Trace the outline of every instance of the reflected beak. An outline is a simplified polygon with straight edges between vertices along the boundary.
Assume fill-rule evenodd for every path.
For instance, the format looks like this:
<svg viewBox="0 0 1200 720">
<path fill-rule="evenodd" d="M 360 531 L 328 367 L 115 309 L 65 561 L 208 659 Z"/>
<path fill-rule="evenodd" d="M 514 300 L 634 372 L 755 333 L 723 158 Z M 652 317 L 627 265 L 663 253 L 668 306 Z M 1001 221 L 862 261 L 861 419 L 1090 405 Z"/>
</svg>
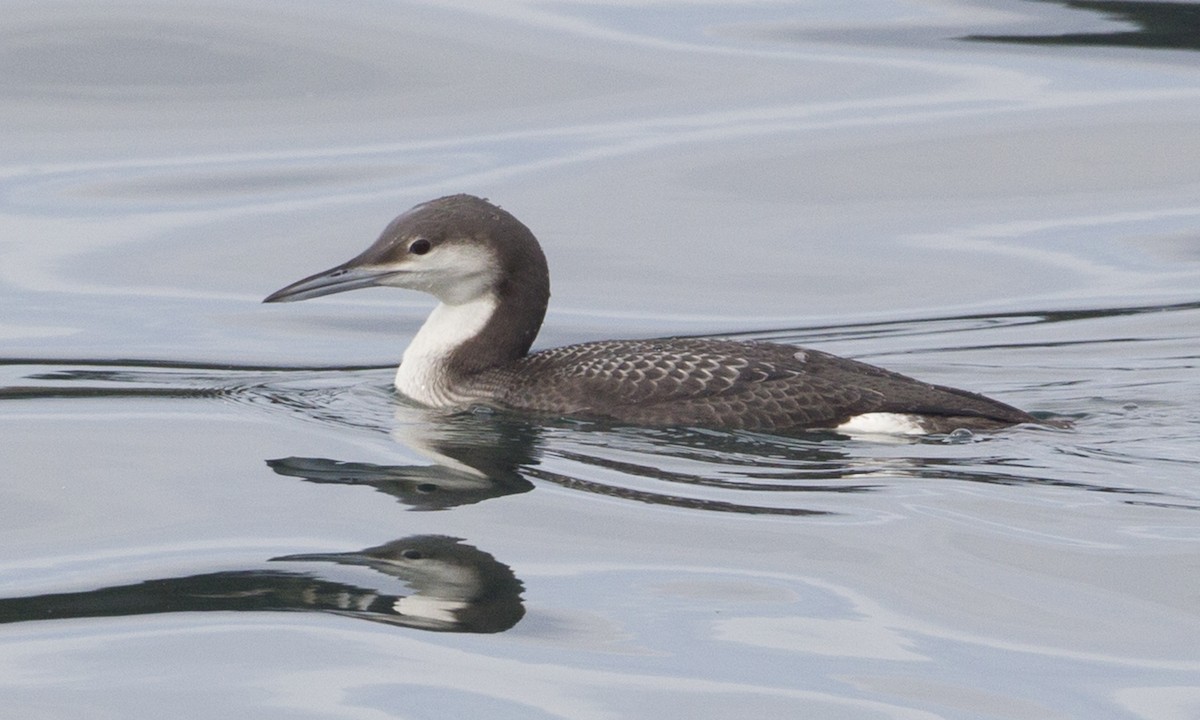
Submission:
<svg viewBox="0 0 1200 720">
<path fill-rule="evenodd" d="M 363 288 L 379 285 L 388 278 L 398 274 L 403 271 L 367 266 L 356 266 L 353 261 L 313 275 L 298 281 L 276 291 L 265 298 L 263 303 L 287 302 L 298 301 Z"/>
</svg>

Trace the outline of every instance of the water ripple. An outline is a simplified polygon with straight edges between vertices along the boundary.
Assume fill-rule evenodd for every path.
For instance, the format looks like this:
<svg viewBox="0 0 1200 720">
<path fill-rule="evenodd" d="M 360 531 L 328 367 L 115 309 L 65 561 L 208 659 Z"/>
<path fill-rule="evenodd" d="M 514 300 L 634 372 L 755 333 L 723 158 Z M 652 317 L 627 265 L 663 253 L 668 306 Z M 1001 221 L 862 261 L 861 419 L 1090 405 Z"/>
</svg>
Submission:
<svg viewBox="0 0 1200 720">
<path fill-rule="evenodd" d="M 293 458 L 270 461 L 276 472 L 316 482 L 371 485 L 413 508 L 443 508 L 529 489 L 530 480 L 594 494 L 648 503 L 723 512 L 796 515 L 859 512 L 847 499 L 868 494 L 937 490 L 937 483 L 949 482 L 1098 493 L 1126 503 L 1155 504 L 1191 509 L 1200 503 L 1182 483 L 1147 483 L 1122 469 L 1153 464 L 1185 473 L 1192 461 L 1180 448 L 1145 430 L 1113 437 L 1110 432 L 1144 407 L 1134 403 L 1103 412 L 1095 404 L 1076 416 L 1086 421 L 1074 432 L 1027 428 L 991 436 L 851 439 L 833 432 L 812 432 L 796 437 L 678 428 L 635 428 L 569 419 L 535 419 L 492 412 L 440 413 L 410 406 L 394 395 L 389 366 L 297 367 L 127 360 L 10 360 L 0 361 L 0 401 L 159 398 L 170 401 L 220 402 L 251 411 L 281 414 L 309 423 L 391 437 L 403 461 L 393 465 L 362 463 L 359 458 Z M 921 337 L 975 330 L 963 351 L 982 352 L 1016 345 L 985 342 L 985 332 L 1022 325 L 1077 325 L 1089 319 L 1196 311 L 1200 303 L 1179 303 L 1167 306 L 1036 313 L 994 314 L 741 334 L 745 337 L 806 340 L 872 341 L 881 337 Z M 1031 387 L 1044 396 L 1070 397 L 1096 390 L 1096 375 L 1035 384 Z M 1195 363 L 1181 355 L 1161 381 L 1178 382 L 1178 371 Z M 1146 382 L 1145 374 L 1123 385 L 1122 392 Z M 1081 337 L 1054 346 L 1073 349 Z M 1164 342 L 1149 335 L 1145 342 Z"/>
</svg>

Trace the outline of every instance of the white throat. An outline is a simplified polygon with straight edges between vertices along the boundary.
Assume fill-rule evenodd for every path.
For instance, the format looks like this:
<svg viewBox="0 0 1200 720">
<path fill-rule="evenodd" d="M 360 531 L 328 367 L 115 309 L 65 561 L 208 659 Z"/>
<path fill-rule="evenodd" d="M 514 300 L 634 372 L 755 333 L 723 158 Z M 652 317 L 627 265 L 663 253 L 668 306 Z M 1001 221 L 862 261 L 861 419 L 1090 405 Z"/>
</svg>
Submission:
<svg viewBox="0 0 1200 720">
<path fill-rule="evenodd" d="M 496 310 L 498 299 L 491 293 L 484 293 L 470 300 L 455 304 L 440 303 L 430 314 L 405 351 L 395 378 L 395 385 L 398 391 L 419 403 L 434 407 L 448 407 L 461 404 L 469 398 L 457 397 L 451 390 L 446 375 L 446 362 L 454 350 L 481 332 Z"/>
</svg>

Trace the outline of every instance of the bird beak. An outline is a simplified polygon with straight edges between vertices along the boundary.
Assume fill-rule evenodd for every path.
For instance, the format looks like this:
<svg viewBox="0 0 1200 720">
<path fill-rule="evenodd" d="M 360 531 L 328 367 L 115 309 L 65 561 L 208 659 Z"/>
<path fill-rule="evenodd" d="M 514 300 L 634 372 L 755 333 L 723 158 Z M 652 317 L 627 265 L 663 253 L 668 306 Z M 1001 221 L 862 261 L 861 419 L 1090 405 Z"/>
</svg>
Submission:
<svg viewBox="0 0 1200 720">
<path fill-rule="evenodd" d="M 300 280 L 276 291 L 265 298 L 263 303 L 287 302 L 298 301 L 382 284 L 386 279 L 399 273 L 394 269 L 371 266 L 356 265 L 357 258 L 349 262 Z"/>
<path fill-rule="evenodd" d="M 358 552 L 343 552 L 341 553 L 314 553 L 287 555 L 270 558 L 269 561 L 303 561 L 332 562 L 351 565 L 370 565 L 380 559 Z"/>
</svg>

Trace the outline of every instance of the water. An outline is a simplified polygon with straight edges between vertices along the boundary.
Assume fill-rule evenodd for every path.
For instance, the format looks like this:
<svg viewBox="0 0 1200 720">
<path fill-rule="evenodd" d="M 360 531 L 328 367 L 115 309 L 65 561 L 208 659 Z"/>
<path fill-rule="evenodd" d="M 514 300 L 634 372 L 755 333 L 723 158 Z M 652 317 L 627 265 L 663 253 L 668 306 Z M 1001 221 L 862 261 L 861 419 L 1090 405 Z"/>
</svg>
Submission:
<svg viewBox="0 0 1200 720">
<path fill-rule="evenodd" d="M 1127 718 L 1200 717 L 1200 506 L 1195 439 L 1200 429 L 1199 93 L 1191 6 L 1097 3 L 1096 11 L 1045 2 L 659 5 L 338 3 L 205 5 L 145 1 L 124 5 L 11 3 L 0 36 L 0 124 L 7 142 L 0 166 L 0 462 L 0 698 L 16 717 L 536 717 Z M 413 294 L 377 289 L 282 307 L 258 304 L 269 291 L 357 254 L 399 210 L 449 191 L 484 194 L 512 211 L 542 239 L 553 271 L 555 297 L 539 346 L 610 337 L 711 334 L 805 344 L 992 396 L 1037 413 L 1074 418 L 1074 430 L 1026 428 L 990 435 L 906 439 L 814 433 L 798 438 L 421 411 L 390 395 L 392 366 L 432 303 Z"/>
</svg>

